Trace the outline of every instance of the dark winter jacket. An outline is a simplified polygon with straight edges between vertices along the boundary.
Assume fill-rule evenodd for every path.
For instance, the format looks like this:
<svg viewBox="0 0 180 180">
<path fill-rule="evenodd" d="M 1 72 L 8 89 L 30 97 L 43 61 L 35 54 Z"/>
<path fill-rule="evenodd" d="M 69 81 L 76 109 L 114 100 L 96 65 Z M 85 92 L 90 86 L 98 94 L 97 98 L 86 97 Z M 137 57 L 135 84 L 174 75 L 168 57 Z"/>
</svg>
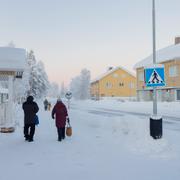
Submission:
<svg viewBox="0 0 180 180">
<path fill-rule="evenodd" d="M 63 101 L 60 101 L 56 103 L 52 111 L 52 118 L 54 119 L 55 116 L 56 123 L 56 127 L 60 128 L 64 128 L 66 124 L 66 118 L 68 115 L 66 107 L 62 102 Z"/>
<path fill-rule="evenodd" d="M 44 106 L 48 106 L 48 102 L 46 98 L 44 101 Z"/>
<path fill-rule="evenodd" d="M 31 96 L 30 95 L 27 99 L 27 101 L 23 103 L 22 107 L 24 111 L 24 123 L 27 124 L 35 124 L 35 119 L 34 121 L 36 113 L 39 111 L 39 108 L 36 102 L 33 101 L 33 97 Z"/>
</svg>

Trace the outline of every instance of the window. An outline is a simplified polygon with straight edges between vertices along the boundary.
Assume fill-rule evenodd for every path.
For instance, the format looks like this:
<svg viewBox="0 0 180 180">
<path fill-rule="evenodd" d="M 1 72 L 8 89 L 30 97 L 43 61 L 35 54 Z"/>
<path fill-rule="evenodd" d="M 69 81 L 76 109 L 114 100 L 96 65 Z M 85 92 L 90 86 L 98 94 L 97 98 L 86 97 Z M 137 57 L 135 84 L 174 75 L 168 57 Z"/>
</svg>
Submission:
<svg viewBox="0 0 180 180">
<path fill-rule="evenodd" d="M 135 84 L 132 82 L 129 83 L 129 88 L 132 89 L 136 88 L 135 87 Z"/>
<path fill-rule="evenodd" d="M 124 85 L 123 81 L 122 83 L 121 81 L 119 84 L 119 87 L 123 87 Z"/>
<path fill-rule="evenodd" d="M 169 69 L 169 77 L 176 77 L 178 74 L 177 70 L 177 66 L 170 66 Z"/>
<path fill-rule="evenodd" d="M 139 72 L 138 75 L 138 81 L 144 81 L 144 72 Z"/>
<path fill-rule="evenodd" d="M 118 74 L 114 73 L 113 76 L 115 78 L 119 77 L 118 76 Z"/>
<path fill-rule="evenodd" d="M 105 86 L 106 86 L 106 88 L 110 89 L 112 86 L 113 85 L 109 82 L 107 82 Z"/>
<path fill-rule="evenodd" d="M 126 77 L 126 74 L 122 74 L 121 77 L 124 78 Z"/>
</svg>

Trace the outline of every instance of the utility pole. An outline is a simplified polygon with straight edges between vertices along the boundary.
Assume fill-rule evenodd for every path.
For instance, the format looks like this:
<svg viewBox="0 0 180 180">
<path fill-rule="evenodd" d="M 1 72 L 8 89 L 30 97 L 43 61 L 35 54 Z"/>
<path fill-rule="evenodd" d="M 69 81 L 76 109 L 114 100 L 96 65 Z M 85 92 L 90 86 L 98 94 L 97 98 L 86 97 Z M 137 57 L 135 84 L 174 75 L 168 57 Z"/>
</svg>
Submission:
<svg viewBox="0 0 180 180">
<path fill-rule="evenodd" d="M 150 117 L 150 135 L 155 139 L 160 139 L 162 136 L 162 117 L 159 116 L 158 118 L 157 113 L 157 87 L 155 86 L 153 86 L 153 116 Z M 156 21 L 155 14 L 156 16 L 155 11 L 155 0 L 152 0 L 152 22 L 153 38 L 153 64 L 154 68 L 157 66 L 156 61 Z"/>
<path fill-rule="evenodd" d="M 152 16 L 153 32 L 153 65 L 157 64 L 156 63 L 156 20 L 155 15 L 156 17 L 155 8 L 155 0 L 152 0 Z M 156 116 L 157 114 L 157 92 L 156 87 L 153 87 L 153 115 Z"/>
</svg>

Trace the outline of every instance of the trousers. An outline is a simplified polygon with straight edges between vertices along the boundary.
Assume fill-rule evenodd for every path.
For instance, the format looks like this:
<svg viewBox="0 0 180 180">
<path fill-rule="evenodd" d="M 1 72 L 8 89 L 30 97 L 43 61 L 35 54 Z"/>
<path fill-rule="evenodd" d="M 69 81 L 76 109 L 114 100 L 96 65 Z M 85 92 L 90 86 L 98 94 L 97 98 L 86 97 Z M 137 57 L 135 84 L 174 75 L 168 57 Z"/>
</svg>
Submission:
<svg viewBox="0 0 180 180">
<path fill-rule="evenodd" d="M 60 141 L 65 138 L 65 127 L 61 128 L 58 128 L 57 126 L 58 139 Z"/>
<path fill-rule="evenodd" d="M 33 140 L 33 139 L 35 132 L 35 124 L 25 124 L 24 127 L 24 136 L 26 139 Z"/>
</svg>

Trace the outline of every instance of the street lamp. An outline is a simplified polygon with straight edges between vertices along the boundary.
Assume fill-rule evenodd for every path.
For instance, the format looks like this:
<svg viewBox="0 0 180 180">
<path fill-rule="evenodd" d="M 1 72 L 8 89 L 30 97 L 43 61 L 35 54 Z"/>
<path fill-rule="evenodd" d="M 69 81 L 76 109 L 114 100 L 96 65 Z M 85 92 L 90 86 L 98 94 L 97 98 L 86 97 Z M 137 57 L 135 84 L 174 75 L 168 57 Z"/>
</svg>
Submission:
<svg viewBox="0 0 180 180">
<path fill-rule="evenodd" d="M 150 117 L 150 135 L 155 139 L 160 139 L 162 136 L 162 117 L 158 117 L 157 114 L 157 91 L 156 87 L 153 87 L 153 115 L 154 116 Z M 152 0 L 152 18 L 153 34 L 153 65 L 157 64 L 156 63 L 156 23 L 155 19 L 156 21 L 155 14 L 155 0 Z"/>
</svg>

